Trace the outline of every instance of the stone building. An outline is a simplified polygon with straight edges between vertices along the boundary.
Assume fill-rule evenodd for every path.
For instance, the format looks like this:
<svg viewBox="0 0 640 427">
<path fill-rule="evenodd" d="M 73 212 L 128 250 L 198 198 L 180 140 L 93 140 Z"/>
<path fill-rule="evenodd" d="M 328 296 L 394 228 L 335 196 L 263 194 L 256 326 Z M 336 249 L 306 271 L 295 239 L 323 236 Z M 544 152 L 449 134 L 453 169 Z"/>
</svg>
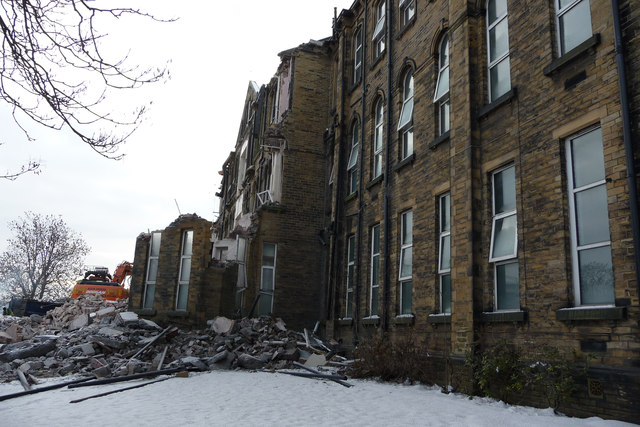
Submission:
<svg viewBox="0 0 640 427">
<path fill-rule="evenodd" d="M 130 307 L 140 315 L 162 324 L 171 323 L 189 326 L 204 326 L 207 320 L 219 315 L 233 316 L 233 301 L 237 271 L 236 265 L 222 265 L 212 261 L 210 236 L 212 223 L 196 215 L 181 215 L 165 229 L 139 235 L 136 244 L 130 291 Z"/>
<path fill-rule="evenodd" d="M 312 41 L 280 53 L 281 62 L 273 79 L 266 85 L 259 87 L 252 81 L 249 85 L 235 150 L 223 165 L 221 190 L 217 195 L 220 199 L 220 215 L 213 227 L 213 257 L 220 262 L 234 262 L 238 265 L 235 304 L 236 315 L 260 315 L 271 314 L 282 317 L 291 328 L 312 328 L 322 317 L 323 274 L 326 270 L 324 229 L 326 225 L 323 211 L 326 204 L 325 184 L 328 178 L 326 149 L 324 133 L 329 112 L 329 86 L 326 80 L 331 68 L 328 41 Z"/>
<path fill-rule="evenodd" d="M 328 121 L 333 181 L 329 181 L 331 231 L 327 277 L 327 334 L 353 345 L 384 333 L 396 340 L 411 336 L 429 351 L 424 360 L 434 371 L 434 381 L 449 384 L 452 371 L 461 370 L 466 352 L 490 347 L 504 339 L 531 350 L 547 344 L 567 353 L 594 355 L 587 378 L 563 411 L 576 415 L 598 415 L 637 421 L 640 390 L 640 334 L 639 321 L 637 158 L 640 116 L 639 4 L 598 0 L 544 1 L 532 7 L 526 2 L 507 0 L 355 1 L 335 21 L 330 74 L 336 77 Z M 616 24 L 619 15 L 622 38 L 616 51 Z M 619 82 L 628 81 L 628 102 Z"/>
</svg>

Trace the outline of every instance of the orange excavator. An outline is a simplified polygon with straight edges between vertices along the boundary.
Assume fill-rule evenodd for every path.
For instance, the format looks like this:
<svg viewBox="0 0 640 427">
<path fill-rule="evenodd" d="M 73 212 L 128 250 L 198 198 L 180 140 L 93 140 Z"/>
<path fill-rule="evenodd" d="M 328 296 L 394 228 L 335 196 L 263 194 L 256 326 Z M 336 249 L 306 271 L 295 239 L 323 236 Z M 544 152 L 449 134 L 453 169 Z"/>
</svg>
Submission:
<svg viewBox="0 0 640 427">
<path fill-rule="evenodd" d="M 101 295 L 104 299 L 114 301 L 120 299 L 125 299 L 129 297 L 129 290 L 124 287 L 126 278 L 132 274 L 133 264 L 127 261 L 124 261 L 117 266 L 113 278 L 109 273 L 108 268 L 104 267 L 99 267 L 85 272 L 83 280 L 78 280 L 72 291 L 71 297 L 75 299 L 82 295 L 86 294 Z"/>
</svg>

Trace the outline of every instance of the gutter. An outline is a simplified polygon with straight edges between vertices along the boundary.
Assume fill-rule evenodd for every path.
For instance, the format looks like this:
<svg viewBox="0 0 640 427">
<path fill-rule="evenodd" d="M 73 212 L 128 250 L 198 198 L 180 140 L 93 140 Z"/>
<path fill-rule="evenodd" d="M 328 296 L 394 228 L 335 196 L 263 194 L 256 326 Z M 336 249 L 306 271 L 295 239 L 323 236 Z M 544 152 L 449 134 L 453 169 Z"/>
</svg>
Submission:
<svg viewBox="0 0 640 427">
<path fill-rule="evenodd" d="M 392 61 L 391 54 L 393 41 L 391 23 L 393 22 L 391 2 L 387 1 L 386 5 L 387 33 L 387 95 L 385 149 L 385 168 L 383 182 L 383 211 L 384 233 L 383 294 L 382 321 L 382 330 L 385 332 L 389 330 L 390 310 L 389 304 L 391 292 L 390 286 L 390 243 L 391 229 L 389 209 L 389 178 L 391 171 L 391 127 L 392 107 Z"/>
<path fill-rule="evenodd" d="M 638 208 L 638 202 L 635 163 L 631 129 L 630 106 L 628 93 L 622 35 L 620 20 L 620 12 L 618 0 L 612 0 L 612 6 L 615 40 L 615 47 L 617 64 L 620 95 L 620 100 L 622 109 L 623 129 L 623 136 L 626 159 L 627 179 L 629 191 L 631 222 L 634 247 L 634 258 L 635 264 L 636 282 L 638 289 L 638 294 L 640 294 L 640 222 Z"/>
</svg>

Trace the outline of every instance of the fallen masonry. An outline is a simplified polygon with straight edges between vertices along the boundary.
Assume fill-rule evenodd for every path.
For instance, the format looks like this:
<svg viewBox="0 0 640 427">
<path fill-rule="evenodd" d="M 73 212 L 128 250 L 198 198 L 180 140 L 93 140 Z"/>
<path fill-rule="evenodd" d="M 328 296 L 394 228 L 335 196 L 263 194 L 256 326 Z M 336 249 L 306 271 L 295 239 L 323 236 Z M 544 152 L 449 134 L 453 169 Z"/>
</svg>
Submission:
<svg viewBox="0 0 640 427">
<path fill-rule="evenodd" d="M 37 383 L 37 378 L 76 375 L 94 378 L 114 378 L 168 369 L 207 370 L 227 369 L 278 370 L 305 366 L 316 372 L 312 377 L 323 378 L 315 368 L 331 362 L 340 362 L 346 359 L 335 354 L 337 343 L 323 341 L 306 330 L 302 333 L 288 330 L 283 320 L 266 317 L 233 320 L 223 317 L 212 319 L 205 330 L 182 330 L 173 326 L 163 328 L 151 321 L 138 318 L 136 314 L 128 311 L 126 302 L 107 301 L 98 296 L 86 295 L 49 311 L 45 316 L 17 317 L 0 317 L 0 382 L 17 380 L 19 373 L 32 383 Z"/>
</svg>

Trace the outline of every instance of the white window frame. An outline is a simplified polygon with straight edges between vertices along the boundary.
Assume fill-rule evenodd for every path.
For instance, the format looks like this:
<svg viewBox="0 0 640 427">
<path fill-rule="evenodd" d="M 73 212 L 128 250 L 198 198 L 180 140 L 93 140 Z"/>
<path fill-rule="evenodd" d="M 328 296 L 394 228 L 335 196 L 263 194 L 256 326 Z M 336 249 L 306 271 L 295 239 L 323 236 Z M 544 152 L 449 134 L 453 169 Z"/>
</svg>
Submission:
<svg viewBox="0 0 640 427">
<path fill-rule="evenodd" d="M 357 174 L 358 168 L 359 144 L 360 133 L 359 124 L 356 120 L 353 125 L 351 134 L 352 144 L 348 161 L 347 169 L 348 181 L 348 195 L 354 194 L 357 190 L 358 186 L 358 178 Z"/>
<path fill-rule="evenodd" d="M 577 210 L 575 199 L 578 193 L 598 187 L 604 186 L 606 193 L 606 171 L 604 177 L 600 180 L 575 188 L 574 178 L 573 149 L 572 144 L 575 140 L 592 132 L 602 131 L 599 127 L 592 127 L 573 135 L 566 139 L 567 179 L 569 198 L 571 236 L 572 268 L 574 296 L 575 306 L 586 306 L 601 305 L 610 306 L 615 304 L 615 282 L 613 276 L 611 278 L 613 286 L 611 292 L 613 297 L 611 303 L 599 303 L 583 304 L 582 297 L 582 290 L 580 273 L 579 256 L 581 251 L 590 249 L 606 247 L 611 248 L 611 239 L 607 240 L 583 245 L 579 245 L 578 238 Z M 610 235 L 610 225 L 607 233 Z M 600 140 L 602 145 L 602 134 Z"/>
<path fill-rule="evenodd" d="M 448 290 L 451 296 L 451 249 L 451 218 L 450 211 L 451 213 L 450 193 L 447 193 L 440 196 L 439 201 L 439 241 L 438 245 L 439 249 L 438 262 L 439 284 L 440 292 L 439 291 L 440 307 L 440 313 L 451 313 L 451 310 L 447 311 L 444 310 L 443 299 L 443 279 L 445 276 L 449 276 L 450 289 Z M 444 240 L 448 237 L 449 239 L 449 266 L 443 266 L 443 256 Z M 445 218 L 444 215 L 448 215 L 448 222 L 445 222 Z M 449 301 L 449 306 L 451 309 L 451 301 Z M 444 206 L 442 206 L 446 204 L 446 210 Z M 446 223 L 448 227 L 444 227 Z"/>
<path fill-rule="evenodd" d="M 386 0 L 382 0 L 377 3 L 376 8 L 376 25 L 373 33 L 372 40 L 375 46 L 375 57 L 377 58 L 381 56 L 384 52 L 386 47 L 385 45 L 386 25 Z"/>
<path fill-rule="evenodd" d="M 439 45 L 438 70 L 438 76 L 435 89 L 433 102 L 438 105 L 439 136 L 450 130 L 450 76 L 449 72 L 450 54 L 450 46 L 449 35 L 444 35 Z M 444 85 L 444 77 L 446 73 L 446 91 L 440 91 L 441 85 Z M 442 53 L 446 51 L 446 56 Z M 446 122 L 443 120 L 446 116 Z"/>
<path fill-rule="evenodd" d="M 374 139 L 374 153 L 373 178 L 376 178 L 382 175 L 383 140 L 384 132 L 384 106 L 382 100 L 378 99 L 375 109 L 375 116 L 374 120 L 375 124 Z"/>
<path fill-rule="evenodd" d="M 244 293 L 247 288 L 247 276 L 246 261 L 248 246 L 248 239 L 244 237 L 236 236 L 236 259 L 238 266 L 238 274 L 236 288 L 236 309 L 241 309 L 243 301 Z"/>
<path fill-rule="evenodd" d="M 276 283 L 276 275 L 277 255 L 278 249 L 276 243 L 264 242 L 262 246 L 261 265 L 260 290 L 260 295 L 268 295 L 271 297 L 270 312 L 271 314 L 273 312 L 274 298 Z M 264 265 L 264 247 L 267 245 L 273 245 L 274 249 L 273 266 Z M 270 274 L 272 279 L 273 289 L 271 290 L 265 290 L 264 283 L 264 279 L 266 276 L 266 274 Z"/>
<path fill-rule="evenodd" d="M 143 296 L 143 302 L 142 307 L 145 309 L 152 309 L 154 301 L 155 289 L 159 264 L 159 252 L 161 244 L 161 240 L 162 232 L 152 232 L 149 247 L 149 252 L 147 263 L 147 271 Z M 155 269 L 155 277 L 150 281 L 150 277 L 152 260 L 155 261 L 156 268 Z M 155 245 L 154 243 L 154 236 L 159 236 Z M 148 299 L 150 291 L 150 302 Z M 153 255 L 155 251 L 158 255 Z"/>
<path fill-rule="evenodd" d="M 181 252 L 178 279 L 178 283 L 176 297 L 176 302 L 175 309 L 181 311 L 186 311 L 188 307 L 188 302 L 189 280 L 191 274 L 192 268 L 193 233 L 193 230 L 186 230 L 182 232 L 181 247 Z M 186 280 L 181 280 L 185 262 L 188 258 L 189 262 L 189 274 Z M 191 246 L 187 254 L 185 250 L 185 246 L 188 240 L 189 234 L 191 237 Z M 183 302 L 180 298 L 181 289 L 186 287 L 186 298 Z"/>
<path fill-rule="evenodd" d="M 564 16 L 566 14 L 576 7 L 587 2 L 588 6 L 587 7 L 589 11 L 589 28 L 591 31 L 591 35 L 593 34 L 591 18 L 590 0 L 574 0 L 569 3 L 563 7 L 561 7 L 560 2 L 562 0 L 554 0 L 556 12 L 556 25 L 558 44 L 558 51 L 560 56 L 564 55 L 571 50 L 577 46 L 577 45 L 565 50 L 563 47 L 563 40 L 561 26 L 561 20 Z M 586 23 L 579 23 L 582 25 L 586 25 Z M 588 37 L 583 40 L 584 41 L 588 39 Z"/>
<path fill-rule="evenodd" d="M 371 247 L 370 270 L 370 282 L 369 305 L 369 315 L 379 315 L 379 299 L 380 295 L 379 290 L 380 286 L 380 224 L 375 224 L 371 229 Z M 378 296 L 378 303 L 375 307 L 373 304 L 373 294 L 375 290 Z M 378 267 L 378 274 L 376 277 L 374 274 L 376 263 Z M 376 253 L 376 242 L 378 247 Z M 377 234 L 377 240 L 376 237 L 376 232 Z"/>
<path fill-rule="evenodd" d="M 353 312 L 353 305 L 354 285 L 353 281 L 355 280 L 355 260 L 356 256 L 355 251 L 355 235 L 349 235 L 347 242 L 347 268 L 345 284 L 345 318 L 352 318 Z"/>
<path fill-rule="evenodd" d="M 489 0 L 487 7 L 486 17 L 487 27 L 486 35 L 487 39 L 487 51 L 488 73 L 488 79 L 489 87 L 488 94 L 490 103 L 505 93 L 511 88 L 510 71 L 510 53 L 508 37 L 509 32 L 508 25 L 508 9 L 506 9 L 502 15 L 496 17 L 494 22 L 490 22 L 490 3 L 497 0 Z M 495 49 L 491 44 L 491 30 L 506 21 L 507 29 L 507 47 L 505 52 L 495 58 L 493 61 L 491 60 L 492 54 Z M 493 89 L 494 83 L 492 79 L 492 70 L 500 65 L 503 61 L 507 61 L 509 72 L 507 76 L 509 79 L 508 89 L 501 93 L 497 93 L 494 98 L 493 93 Z"/>
<path fill-rule="evenodd" d="M 401 160 L 405 159 L 413 154 L 413 119 L 414 97 L 414 82 L 412 70 L 408 70 L 403 79 L 403 103 L 398 123 L 398 131 L 402 132 Z"/>
<path fill-rule="evenodd" d="M 399 302 L 399 313 L 402 315 L 411 313 L 412 306 L 407 308 L 403 306 L 403 285 L 408 282 L 412 282 L 412 275 L 413 253 L 412 249 L 413 235 L 413 210 L 408 210 L 403 212 L 401 216 L 400 227 L 401 231 L 400 238 L 400 245 L 401 243 L 400 251 L 398 277 L 400 283 Z M 405 255 L 409 251 L 411 251 L 411 256 L 412 260 L 411 267 L 411 274 L 403 276 L 402 267 Z M 405 231 L 408 215 L 411 215 L 411 240 L 408 242 L 405 241 Z"/>
<path fill-rule="evenodd" d="M 498 262 L 518 257 L 517 256 L 518 237 L 517 216 L 517 207 L 508 211 L 496 213 L 495 204 L 496 200 L 495 187 L 495 176 L 500 173 L 510 168 L 514 168 L 514 177 L 515 175 L 515 165 L 511 164 L 496 170 L 492 174 L 492 221 L 490 249 L 490 262 Z M 513 252 L 502 256 L 494 256 L 494 241 L 497 221 L 507 218 L 513 216 L 516 226 L 514 236 Z M 516 195 L 515 190 L 515 178 L 514 181 L 514 195 Z"/>
<path fill-rule="evenodd" d="M 402 18 L 402 29 L 411 21 L 415 14 L 415 0 L 400 0 L 398 5 L 400 14 Z"/>
<path fill-rule="evenodd" d="M 358 28 L 354 36 L 354 68 L 353 83 L 356 84 L 361 80 L 362 76 L 363 44 L 362 28 Z"/>
</svg>

